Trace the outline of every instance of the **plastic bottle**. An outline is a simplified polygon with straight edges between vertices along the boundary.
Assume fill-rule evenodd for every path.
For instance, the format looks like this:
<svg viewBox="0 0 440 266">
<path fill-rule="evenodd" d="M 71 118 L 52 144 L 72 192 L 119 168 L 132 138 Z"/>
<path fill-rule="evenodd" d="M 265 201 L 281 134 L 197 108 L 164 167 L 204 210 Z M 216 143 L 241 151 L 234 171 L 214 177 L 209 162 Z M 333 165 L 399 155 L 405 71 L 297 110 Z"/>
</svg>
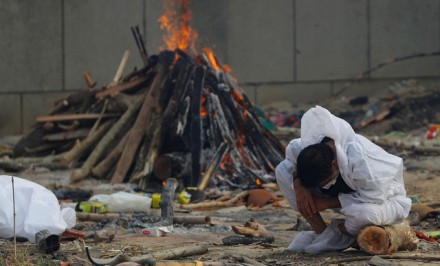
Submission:
<svg viewBox="0 0 440 266">
<path fill-rule="evenodd" d="M 96 201 L 107 204 L 109 212 L 120 212 L 124 213 L 131 212 L 138 212 L 149 213 L 152 199 L 148 197 L 125 192 L 118 192 L 116 193 L 107 195 L 105 194 L 100 194 L 92 196 L 88 201 Z"/>
</svg>

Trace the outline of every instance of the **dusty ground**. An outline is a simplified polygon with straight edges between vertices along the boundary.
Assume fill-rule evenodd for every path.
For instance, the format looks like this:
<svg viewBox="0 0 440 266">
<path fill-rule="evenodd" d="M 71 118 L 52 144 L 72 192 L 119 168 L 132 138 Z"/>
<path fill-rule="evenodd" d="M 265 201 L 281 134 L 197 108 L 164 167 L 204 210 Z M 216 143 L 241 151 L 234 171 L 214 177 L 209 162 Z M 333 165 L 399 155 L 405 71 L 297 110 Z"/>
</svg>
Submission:
<svg viewBox="0 0 440 266">
<path fill-rule="evenodd" d="M 298 214 L 285 205 L 275 207 L 270 203 L 259 209 L 249 208 L 242 206 L 214 209 L 188 213 L 176 205 L 175 210 L 175 215 L 197 215 L 210 216 L 212 220 L 212 225 L 181 225 L 175 224 L 172 232 L 159 238 L 126 234 L 122 229 L 110 243 L 101 243 L 95 244 L 93 240 L 62 242 L 60 250 L 53 254 L 45 255 L 38 252 L 34 244 L 22 243 L 18 244 L 18 260 L 13 263 L 14 249 L 12 242 L 8 240 L 0 240 L 0 265 L 48 265 L 52 263 L 59 266 L 62 261 L 67 261 L 72 265 L 91 265 L 82 249 L 86 245 L 94 249 L 93 256 L 97 258 L 109 258 L 123 251 L 132 257 L 179 247 L 189 247 L 195 245 L 202 245 L 208 247 L 208 252 L 201 255 L 187 257 L 180 260 L 189 261 L 199 260 L 207 262 L 222 262 L 226 265 L 253 265 L 249 262 L 245 263 L 241 259 L 246 257 L 265 265 L 440 265 L 440 245 L 436 243 L 432 244 L 422 241 L 418 249 L 410 252 L 403 251 L 384 257 L 387 261 L 381 263 L 369 261 L 374 257 L 358 250 L 352 249 L 341 252 L 334 252 L 313 256 L 302 253 L 288 252 L 284 250 L 299 231 L 294 227 L 301 219 Z M 408 195 L 422 202 L 440 207 L 440 157 L 436 154 L 420 154 L 407 150 L 393 148 L 388 151 L 402 157 L 406 168 L 404 175 Z M 231 229 L 231 225 L 241 225 L 250 218 L 254 218 L 272 232 L 274 237 L 274 242 L 269 244 L 258 244 L 231 246 L 225 246 L 222 241 L 224 237 L 236 235 Z M 70 171 L 56 171 L 52 172 L 39 168 L 25 170 L 21 173 L 14 173 L 18 176 L 30 179 L 47 187 L 59 186 L 69 186 Z M 76 187 L 93 190 L 94 194 L 109 193 L 130 189 L 130 185 L 122 185 L 112 186 L 102 181 L 92 180 L 85 180 L 75 185 Z M 385 121 L 365 129 L 361 134 L 368 135 L 382 134 L 396 124 L 395 121 Z M 312 105 L 297 106 L 293 108 L 289 103 L 275 105 L 275 109 L 288 112 L 301 109 L 306 109 Z M 277 136 L 286 144 L 291 138 L 297 137 L 298 130 L 290 130 L 285 132 L 278 132 Z M 412 134 L 417 137 L 423 136 L 425 128 L 421 128 L 413 132 L 405 131 L 406 136 Z M 328 210 L 324 215 L 327 220 L 339 214 Z M 439 230 L 439 228 L 429 228 L 418 226 L 416 230 Z M 302 229 L 307 230 L 307 225 L 302 224 Z M 158 210 L 154 210 L 152 214 L 158 215 Z M 79 221 L 78 226 L 85 225 Z"/>
<path fill-rule="evenodd" d="M 70 265 L 91 265 L 88 261 L 83 250 L 84 245 L 100 250 L 99 254 L 95 252 L 93 256 L 104 258 L 112 257 L 122 250 L 131 256 L 136 256 L 183 246 L 204 245 L 209 249 L 206 254 L 188 257 L 183 260 L 195 260 L 230 263 L 229 265 L 249 265 L 239 260 L 244 256 L 266 265 L 367 265 L 372 256 L 360 251 L 352 249 L 341 252 L 334 252 L 313 256 L 302 253 L 295 253 L 284 251 L 297 232 L 292 229 L 299 219 L 298 214 L 287 207 L 274 207 L 270 203 L 257 210 L 242 206 L 225 208 L 188 213 L 176 205 L 175 214 L 211 216 L 212 225 L 174 225 L 173 232 L 159 238 L 130 235 L 120 231 L 111 243 L 101 243 L 95 244 L 93 240 L 66 242 L 62 242 L 60 250 L 51 255 L 44 255 L 38 252 L 35 246 L 29 243 L 18 243 L 19 263 L 10 263 L 14 253 L 12 242 L 7 240 L 0 240 L 0 264 L 13 265 L 48 265 L 51 261 L 58 265 L 63 261 L 69 261 Z M 404 174 L 408 195 L 417 197 L 421 202 L 428 203 L 440 202 L 440 185 L 438 156 L 424 156 L 407 153 L 404 158 L 407 169 Z M 236 234 L 231 230 L 231 225 L 241 225 L 252 217 L 262 224 L 273 233 L 275 240 L 270 244 L 258 244 L 231 246 L 223 245 L 222 238 Z M 440 249 L 438 244 L 429 245 L 425 243 L 420 249 L 410 252 L 399 252 L 386 259 L 396 265 L 440 265 L 440 257 L 435 260 L 429 257 L 438 255 Z M 39 168 L 25 171 L 17 175 L 33 180 L 46 186 L 68 186 L 70 171 L 56 171 L 52 172 Z M 86 180 L 75 186 L 93 190 L 95 194 L 100 193 L 109 193 L 129 189 L 129 185 L 110 186 L 104 182 L 95 180 Z M 329 219 L 339 214 L 329 211 L 323 216 Z M 404 259 L 409 256 L 420 256 L 419 259 Z M 153 210 L 153 214 L 158 214 L 158 210 Z"/>
</svg>

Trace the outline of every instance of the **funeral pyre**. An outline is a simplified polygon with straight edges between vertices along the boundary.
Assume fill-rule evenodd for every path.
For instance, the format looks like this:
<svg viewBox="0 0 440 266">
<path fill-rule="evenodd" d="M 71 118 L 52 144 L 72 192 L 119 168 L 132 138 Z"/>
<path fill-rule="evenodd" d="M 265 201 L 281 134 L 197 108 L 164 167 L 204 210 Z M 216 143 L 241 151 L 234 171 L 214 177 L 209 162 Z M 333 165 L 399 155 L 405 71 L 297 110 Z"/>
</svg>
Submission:
<svg viewBox="0 0 440 266">
<path fill-rule="evenodd" d="M 110 179 L 111 183 L 128 182 L 139 182 L 141 188 L 146 189 L 156 186 L 169 177 L 177 177 L 187 186 L 201 185 L 203 189 L 210 182 L 219 187 L 247 188 L 260 185 L 273 180 L 274 168 L 284 156 L 284 147 L 260 122 L 249 99 L 231 74 L 228 66 L 222 65 L 211 50 L 206 48 L 200 54 L 193 49 L 189 52 L 180 49 L 164 50 L 159 55 L 147 56 L 138 28 L 131 28 L 140 50 L 145 66 L 121 78 L 122 69 L 128 54 L 124 56 L 113 82 L 97 90 L 89 74 L 84 73 L 88 88 L 74 93 L 56 102 L 54 109 L 46 116 L 39 116 L 32 132 L 22 138 L 15 147 L 13 156 L 18 162 L 21 157 L 43 157 L 39 164 L 53 169 L 67 167 L 78 168 L 72 172 L 71 181 L 75 182 L 90 177 L 101 179 Z M 12 161 L 3 164 L 3 169 L 18 170 L 18 165 Z"/>
</svg>

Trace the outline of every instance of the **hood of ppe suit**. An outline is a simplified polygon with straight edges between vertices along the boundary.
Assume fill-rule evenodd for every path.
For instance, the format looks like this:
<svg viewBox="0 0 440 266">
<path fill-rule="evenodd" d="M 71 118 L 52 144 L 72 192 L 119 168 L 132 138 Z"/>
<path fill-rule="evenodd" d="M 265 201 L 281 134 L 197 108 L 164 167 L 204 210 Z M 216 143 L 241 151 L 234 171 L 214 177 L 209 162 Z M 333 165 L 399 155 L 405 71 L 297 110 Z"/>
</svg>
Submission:
<svg viewBox="0 0 440 266">
<path fill-rule="evenodd" d="M 348 186 L 354 189 L 354 185 L 347 175 L 349 172 L 348 160 L 346 151 L 349 144 L 356 140 L 356 134 L 348 122 L 331 114 L 328 110 L 320 106 L 317 106 L 307 111 L 303 116 L 301 120 L 301 145 L 302 149 L 310 145 L 318 143 L 325 137 L 333 138 L 335 144 L 338 164 L 341 172 L 341 174 Z"/>
</svg>

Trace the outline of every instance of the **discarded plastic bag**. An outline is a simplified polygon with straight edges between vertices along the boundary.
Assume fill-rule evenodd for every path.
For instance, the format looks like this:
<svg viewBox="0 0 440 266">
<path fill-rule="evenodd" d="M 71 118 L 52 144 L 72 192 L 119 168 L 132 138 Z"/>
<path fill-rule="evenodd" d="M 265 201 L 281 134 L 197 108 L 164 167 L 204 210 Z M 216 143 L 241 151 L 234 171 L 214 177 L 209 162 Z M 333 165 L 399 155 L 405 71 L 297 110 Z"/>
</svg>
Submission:
<svg viewBox="0 0 440 266">
<path fill-rule="evenodd" d="M 89 202 L 93 201 L 97 201 L 108 205 L 108 212 L 119 212 L 123 213 L 132 212 L 138 212 L 149 213 L 152 199 L 148 197 L 134 194 L 125 192 L 118 192 L 111 195 L 101 194 L 92 196 L 89 200 Z"/>
<path fill-rule="evenodd" d="M 60 211 L 60 206 L 56 197 L 51 191 L 36 183 L 17 177 L 13 177 L 14 184 L 16 223 L 16 236 L 27 238 L 31 243 L 35 243 L 35 234 L 43 230 L 48 230 L 50 234 L 61 235 L 67 228 L 71 228 L 75 225 L 76 219 L 75 211 L 71 208 L 66 208 Z M 5 175 L 0 175 L 0 238 L 13 238 L 14 220 L 12 177 Z"/>
</svg>

